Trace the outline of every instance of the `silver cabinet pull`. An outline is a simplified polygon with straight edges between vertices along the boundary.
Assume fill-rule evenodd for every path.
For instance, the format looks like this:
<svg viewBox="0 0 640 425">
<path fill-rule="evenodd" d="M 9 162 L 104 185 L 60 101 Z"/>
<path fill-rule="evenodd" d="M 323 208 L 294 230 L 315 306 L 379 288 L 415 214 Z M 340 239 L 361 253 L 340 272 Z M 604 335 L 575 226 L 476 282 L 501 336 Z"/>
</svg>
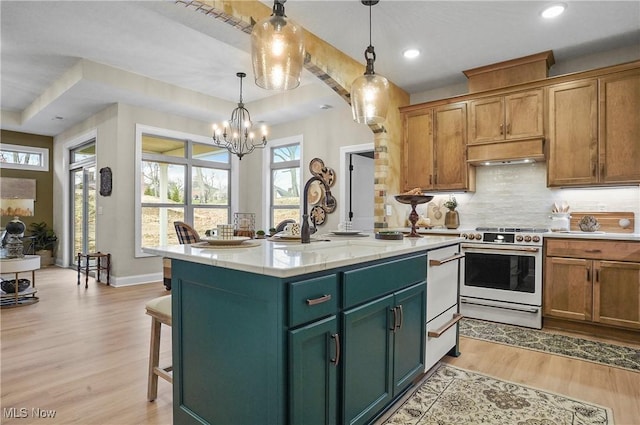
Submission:
<svg viewBox="0 0 640 425">
<path fill-rule="evenodd" d="M 458 254 L 453 255 L 453 256 L 438 260 L 434 259 L 433 260 L 429 260 L 429 265 L 432 266 L 439 266 L 452 261 L 456 261 L 461 259 L 465 257 L 465 256 L 466 255 L 457 253 Z"/>
<path fill-rule="evenodd" d="M 321 297 L 313 299 L 307 299 L 306 302 L 309 306 L 320 304 L 328 301 L 332 299 L 332 298 L 331 294 L 326 294 Z"/>
<path fill-rule="evenodd" d="M 397 327 L 399 331 L 402 327 L 403 323 L 403 310 L 402 305 L 400 305 L 397 307 L 399 310 L 399 318 L 400 316 L 399 322 Z"/>
<path fill-rule="evenodd" d="M 438 338 L 439 337 L 443 334 L 450 328 L 456 324 L 457 322 L 463 318 L 462 314 L 456 313 L 454 313 L 452 319 L 448 322 L 438 329 L 434 331 L 428 331 L 427 335 L 430 337 Z"/>
<path fill-rule="evenodd" d="M 341 351 L 339 334 L 335 334 L 331 335 L 331 338 L 335 340 L 335 357 L 330 360 L 336 367 L 338 366 L 340 359 L 340 353 Z"/>
<path fill-rule="evenodd" d="M 397 314 L 397 307 L 393 307 L 393 308 L 389 310 L 393 312 L 393 325 L 388 329 L 392 331 L 395 333 L 396 331 L 398 319 Z"/>
</svg>

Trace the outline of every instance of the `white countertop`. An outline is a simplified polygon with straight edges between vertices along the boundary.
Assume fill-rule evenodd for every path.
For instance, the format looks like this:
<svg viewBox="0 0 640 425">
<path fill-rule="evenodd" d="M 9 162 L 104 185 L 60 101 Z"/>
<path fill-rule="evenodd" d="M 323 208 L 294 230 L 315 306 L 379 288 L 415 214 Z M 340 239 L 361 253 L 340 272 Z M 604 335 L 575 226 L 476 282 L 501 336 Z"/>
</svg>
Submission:
<svg viewBox="0 0 640 425">
<path fill-rule="evenodd" d="M 598 232 L 569 231 L 571 232 L 548 232 L 543 234 L 543 238 L 552 238 L 575 239 L 583 239 L 606 240 L 638 241 L 640 241 L 640 234 L 636 233 L 620 233 Z"/>
<path fill-rule="evenodd" d="M 174 245 L 151 247 L 143 247 L 143 251 L 147 253 L 180 260 L 279 277 L 288 277 L 376 260 L 415 252 L 424 251 L 461 242 L 465 239 L 454 236 L 426 236 L 419 238 L 410 238 L 406 237 L 402 240 L 378 240 L 372 234 L 367 237 L 334 237 L 329 240 L 313 241 L 307 245 L 296 242 L 273 242 L 265 239 L 249 241 L 259 245 L 255 246 L 231 248 L 227 247 L 196 247 L 189 245 Z"/>
</svg>

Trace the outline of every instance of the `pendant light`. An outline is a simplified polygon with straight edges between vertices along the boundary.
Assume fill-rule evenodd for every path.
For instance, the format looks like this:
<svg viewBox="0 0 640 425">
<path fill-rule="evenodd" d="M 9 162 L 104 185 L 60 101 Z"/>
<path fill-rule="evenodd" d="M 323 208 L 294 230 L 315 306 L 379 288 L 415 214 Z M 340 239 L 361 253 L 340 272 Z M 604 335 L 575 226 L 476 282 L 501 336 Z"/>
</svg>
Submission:
<svg viewBox="0 0 640 425">
<path fill-rule="evenodd" d="M 371 7 L 379 2 L 379 0 L 361 0 L 362 4 L 369 7 L 369 44 L 364 53 L 366 61 L 366 70 L 363 76 L 356 78 L 353 82 L 351 88 L 351 101 L 353 118 L 356 122 L 369 125 L 376 124 L 380 124 L 386 120 L 389 98 L 389 85 L 388 81 L 385 77 L 375 74 L 374 69 L 374 64 L 376 57 L 374 48 L 371 42 Z"/>
<path fill-rule="evenodd" d="M 221 147 L 225 148 L 232 154 L 236 154 L 241 161 L 243 156 L 252 152 L 256 148 L 264 148 L 267 142 L 266 133 L 266 127 L 262 126 L 262 135 L 259 141 L 256 142 L 254 133 L 251 131 L 252 127 L 252 123 L 249 111 L 244 106 L 242 95 L 242 79 L 247 75 L 243 72 L 239 72 L 235 75 L 240 78 L 240 96 L 238 106 L 232 112 L 230 121 L 222 123 L 222 129 L 215 124 L 213 126 L 213 140 L 215 145 Z"/>
<path fill-rule="evenodd" d="M 304 44 L 302 27 L 286 17 L 284 7 L 285 0 L 274 0 L 273 12 L 271 16 L 262 20 L 254 25 L 251 35 L 252 49 L 252 59 L 255 82 L 259 87 L 271 90 L 286 90 L 293 89 L 299 86 L 304 59 Z"/>
</svg>

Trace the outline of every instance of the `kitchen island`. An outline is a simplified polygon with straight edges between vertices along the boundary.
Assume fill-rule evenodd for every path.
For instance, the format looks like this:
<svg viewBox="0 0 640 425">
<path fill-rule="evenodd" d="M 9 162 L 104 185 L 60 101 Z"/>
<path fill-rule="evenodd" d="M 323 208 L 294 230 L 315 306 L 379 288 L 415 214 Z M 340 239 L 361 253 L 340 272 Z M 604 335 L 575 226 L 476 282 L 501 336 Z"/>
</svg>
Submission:
<svg viewBox="0 0 640 425">
<path fill-rule="evenodd" d="M 366 238 L 347 238 L 313 242 L 309 244 L 251 241 L 252 246 L 239 248 L 180 245 L 144 248 L 144 252 L 170 258 L 172 263 L 172 308 L 174 424 L 368 424 L 406 391 L 425 369 L 427 253 L 438 248 L 457 246 L 463 238 L 447 236 L 434 236 L 396 241 L 376 240 L 371 236 Z M 457 338 L 451 351 L 457 354 Z"/>
</svg>

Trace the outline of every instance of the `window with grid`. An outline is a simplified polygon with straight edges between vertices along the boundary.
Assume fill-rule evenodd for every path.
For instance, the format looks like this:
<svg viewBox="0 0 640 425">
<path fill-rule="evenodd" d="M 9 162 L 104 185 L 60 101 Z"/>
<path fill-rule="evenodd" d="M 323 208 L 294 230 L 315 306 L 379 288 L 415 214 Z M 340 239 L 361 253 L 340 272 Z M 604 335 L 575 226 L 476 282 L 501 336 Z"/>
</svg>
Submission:
<svg viewBox="0 0 640 425">
<path fill-rule="evenodd" d="M 206 230 L 215 228 L 217 224 L 230 223 L 230 183 L 231 163 L 228 151 L 208 144 L 143 133 L 141 139 L 141 153 L 140 176 L 141 187 L 140 200 L 140 218 L 141 246 L 153 246 L 178 243 L 177 236 L 173 225 L 173 221 L 183 221 L 191 224 L 202 236 Z"/>
<path fill-rule="evenodd" d="M 45 148 L 32 147 L 2 143 L 0 146 L 0 165 L 6 169 L 15 169 L 49 172 L 49 150 Z"/>
<path fill-rule="evenodd" d="M 274 227 L 283 220 L 290 219 L 300 222 L 300 207 L 301 203 L 300 194 L 301 190 L 300 175 L 300 143 L 295 143 L 270 148 L 270 177 L 271 185 L 270 208 L 270 227 Z"/>
</svg>

